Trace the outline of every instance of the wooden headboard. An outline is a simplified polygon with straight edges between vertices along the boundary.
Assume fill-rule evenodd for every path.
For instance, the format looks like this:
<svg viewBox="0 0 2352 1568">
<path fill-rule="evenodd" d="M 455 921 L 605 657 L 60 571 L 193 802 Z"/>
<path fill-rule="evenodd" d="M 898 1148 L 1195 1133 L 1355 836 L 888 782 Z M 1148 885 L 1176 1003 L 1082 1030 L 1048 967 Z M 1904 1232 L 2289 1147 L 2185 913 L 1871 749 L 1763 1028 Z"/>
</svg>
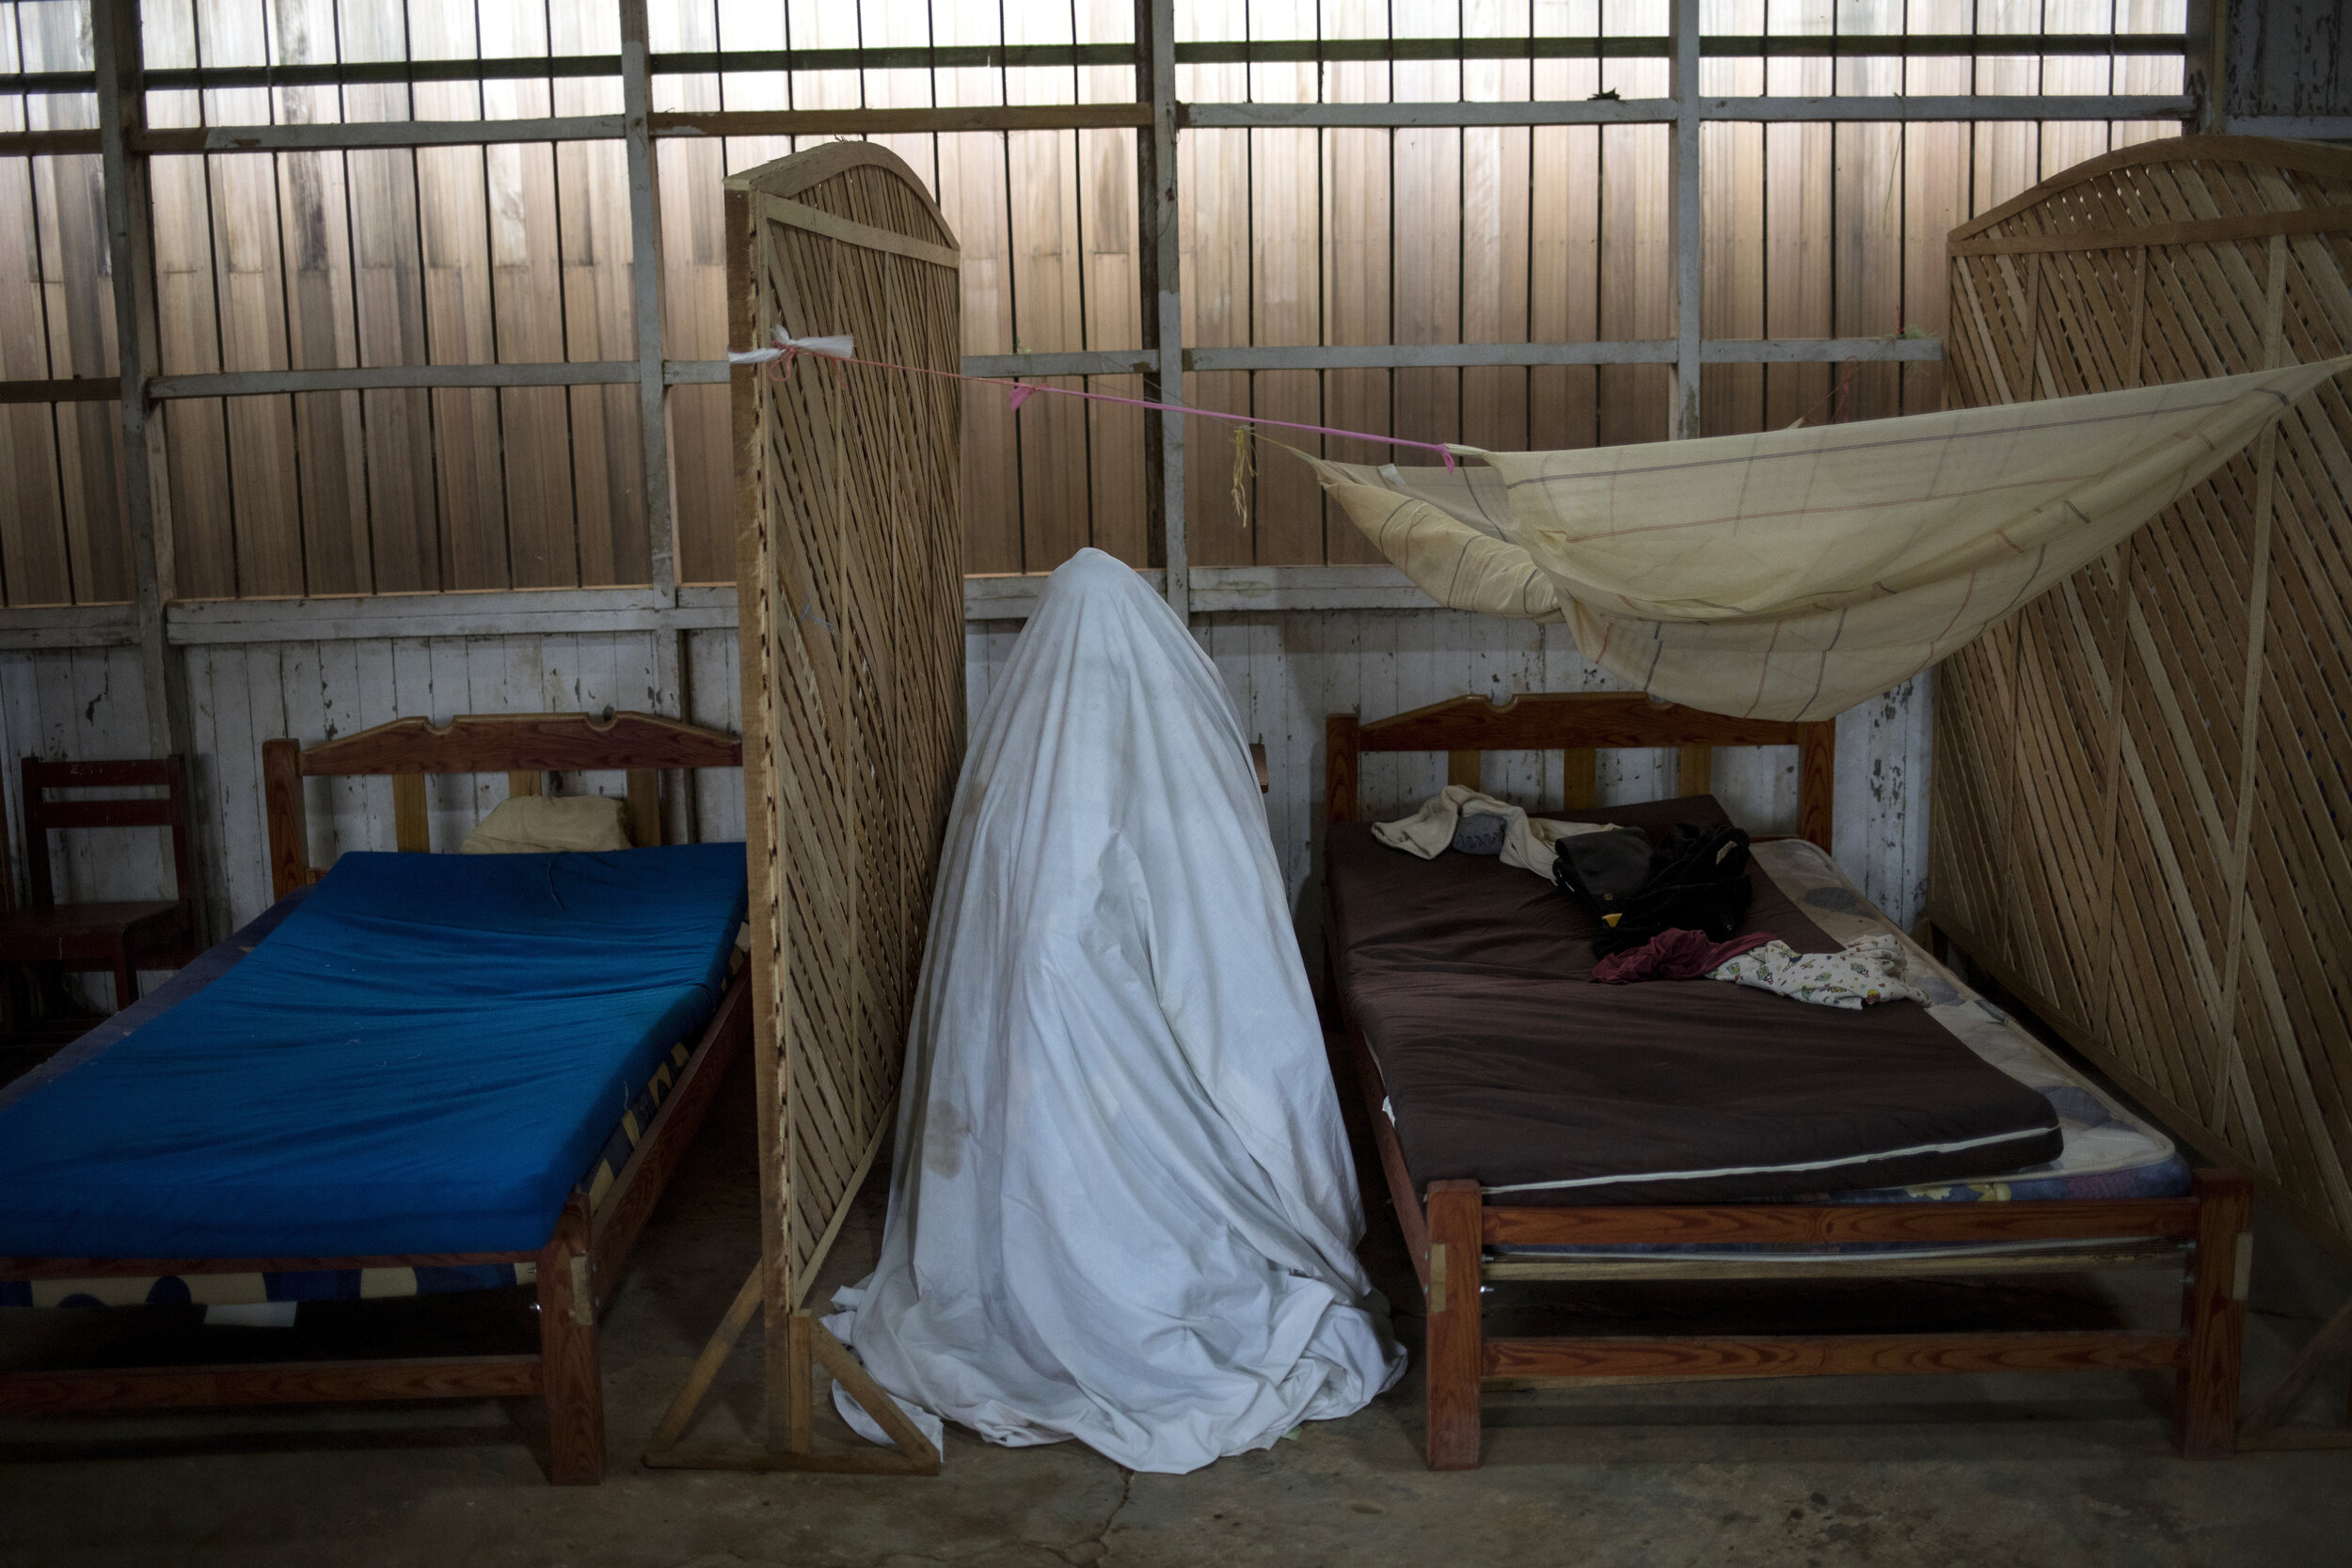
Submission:
<svg viewBox="0 0 2352 1568">
<path fill-rule="evenodd" d="M 1488 751 L 1562 751 L 1566 783 L 1561 810 L 1589 809 L 1594 803 L 1597 750 L 1673 747 L 1680 752 L 1678 781 L 1681 794 L 1706 794 L 1710 784 L 1711 751 L 1716 746 L 1799 746 L 1800 834 L 1826 850 L 1831 840 L 1836 722 L 1797 722 L 1734 718 L 1654 701 L 1640 692 L 1521 693 L 1498 705 L 1480 696 L 1464 696 L 1367 723 L 1352 713 L 1331 714 L 1327 720 L 1327 821 L 1352 822 L 1359 818 L 1359 758 L 1365 752 L 1447 752 L 1450 782 L 1478 785 L 1479 753 Z"/>
<path fill-rule="evenodd" d="M 662 828 L 658 782 L 660 769 L 741 767 L 741 742 L 722 732 L 644 712 L 625 711 L 604 719 L 582 713 L 461 716 L 439 727 L 423 718 L 403 719 L 307 748 L 291 739 L 271 739 L 263 744 L 263 777 L 274 895 L 280 898 L 320 876 L 308 863 L 307 816 L 301 781 L 305 777 L 389 776 L 393 779 L 396 846 L 402 852 L 430 849 L 424 779 L 430 775 L 505 772 L 511 795 L 537 795 L 548 771 L 625 770 L 632 830 L 642 846 L 660 843 Z"/>
</svg>

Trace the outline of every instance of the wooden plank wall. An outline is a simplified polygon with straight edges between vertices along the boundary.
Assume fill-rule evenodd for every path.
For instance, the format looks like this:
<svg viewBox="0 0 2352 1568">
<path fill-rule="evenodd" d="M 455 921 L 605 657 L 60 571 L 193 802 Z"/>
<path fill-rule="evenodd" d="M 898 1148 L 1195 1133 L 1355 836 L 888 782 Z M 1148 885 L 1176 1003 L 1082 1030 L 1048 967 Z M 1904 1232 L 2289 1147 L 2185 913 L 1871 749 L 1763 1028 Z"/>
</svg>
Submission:
<svg viewBox="0 0 2352 1568">
<path fill-rule="evenodd" d="M 120 601 L 131 595 L 128 529 L 118 493 L 119 417 L 112 403 L 0 405 L 0 592 L 8 605 Z M 114 304 L 102 261 L 106 251 L 99 160 L 95 153 L 0 159 L 0 380 L 116 376 Z M 90 70 L 89 43 L 76 7 L 53 3 L 0 3 L 0 71 Z M 93 95 L 0 95 L 0 129 L 39 131 L 94 128 L 98 118 Z"/>
<path fill-rule="evenodd" d="M 2230 116 L 2338 117 L 2352 115 L 2352 26 L 2342 0 L 2226 0 L 2233 58 L 2227 112 Z"/>
<path fill-rule="evenodd" d="M 639 704 L 656 671 L 652 633 L 203 645 L 187 649 L 199 813 L 209 826 L 199 870 L 211 929 L 222 933 L 267 907 L 269 887 L 259 771 L 261 742 L 282 735 L 314 742 L 403 715 L 596 709 Z M 1194 630 L 1224 675 L 1247 732 L 1268 746 L 1270 826 L 1308 944 L 1316 941 L 1318 902 L 1307 895 L 1318 850 L 1325 714 L 1352 707 L 1376 717 L 1465 692 L 1595 689 L 1607 683 L 1576 651 L 1565 629 L 1434 610 L 1201 615 Z M 1839 735 L 1836 854 L 1850 875 L 1901 924 L 1915 920 L 1923 896 L 1930 705 L 1924 678 L 1843 716 Z M 135 653 L 126 649 L 0 654 L 0 741 L 7 756 L 100 758 L 145 754 L 148 736 Z M 60 897 L 152 896 L 169 881 L 159 832 L 61 834 Z M 309 781 L 312 863 L 325 865 L 344 849 L 392 849 L 392 804 L 387 780 Z M 1792 831 L 1796 805 L 1793 749 L 1720 751 L 1713 787 L 1755 831 Z M 699 722 L 739 728 L 735 633 L 717 629 L 689 635 L 686 712 Z M 436 781 L 431 797 L 434 845 L 447 850 L 506 793 L 504 776 Z M 1442 758 L 1367 757 L 1362 796 L 1371 810 L 1408 807 L 1444 783 Z M 1603 801 L 1673 793 L 1669 753 L 1605 752 L 1598 780 Z M 1484 786 L 1534 807 L 1559 801 L 1559 757 L 1491 757 Z M 691 828 L 706 841 L 742 836 L 739 778 L 698 775 Z M 976 715 L 1022 624 L 994 622 L 967 625 L 967 695 Z M 8 832 L 23 843 L 12 760 L 4 782 Z M 621 793 L 618 775 L 565 779 L 564 789 Z M 685 837 L 691 823 L 673 801 L 671 834 Z"/>
<path fill-rule="evenodd" d="M 1663 127 L 1186 131 L 1181 211 L 1187 341 L 1215 346 L 1584 341 L 1667 334 Z M 617 143 L 158 158 L 153 165 L 163 372 L 632 357 L 629 234 Z M 623 387 L 323 393 L 173 402 L 165 413 L 180 594 L 190 598 L 645 582 L 648 577 L 635 388 Z M 1706 331 L 1712 337 L 1943 333 L 1942 234 L 2058 168 L 2169 125 L 1709 125 Z M 1133 131 L 891 136 L 936 193 L 963 243 L 968 354 L 1136 346 Z M 1190 380 L 1200 404 L 1375 432 L 1543 449 L 1662 437 L 1667 373 L 1661 367 L 1228 372 Z M 965 415 L 968 570 L 1044 571 L 1085 543 L 1144 562 L 1142 417 L 1133 409 L 972 397 Z M 486 0 L 148 0 L 147 54 L 155 66 L 590 53 L 618 48 L 612 6 L 508 7 Z M 0 594 L 11 606 L 121 600 L 130 592 L 111 404 L 0 407 Z M 94 156 L 0 159 L 0 376 L 110 374 L 112 331 Z M 1130 0 L 1026 0 L 921 7 L 887 0 L 651 0 L 655 50 L 1123 41 L 1133 37 Z M 1184 40 L 1662 34 L 1667 0 L 1202 0 L 1177 8 Z M 1177 90 L 1190 101 L 1528 100 L 1662 93 L 1662 59 L 1181 67 Z M 1130 67 L 660 76 L 657 110 L 1129 101 Z M 1188 454 L 1191 555 L 1200 564 L 1364 562 L 1375 556 L 1295 463 L 1265 452 L 1235 515 L 1231 436 L 1196 420 Z M 1704 61 L 1709 93 L 2176 91 L 2177 61 L 1979 57 Z M 587 114 L 618 108 L 618 81 L 575 80 L 155 94 L 155 124 Z M 1709 32 L 2177 31 L 2185 0 L 1711 0 Z M 719 179 L 796 149 L 795 137 L 660 142 L 667 356 L 714 358 L 725 346 Z M 1709 367 L 1703 385 L 1705 428 L 1720 433 L 1939 407 L 1939 365 Z M 723 387 L 670 392 L 681 581 L 731 578 Z M 0 56 L 34 69 L 87 67 L 87 45 L 65 0 L 0 0 Z M 0 128 L 94 124 L 86 97 L 0 101 Z M 1096 389 L 1134 394 L 1136 377 L 1098 377 Z"/>
</svg>

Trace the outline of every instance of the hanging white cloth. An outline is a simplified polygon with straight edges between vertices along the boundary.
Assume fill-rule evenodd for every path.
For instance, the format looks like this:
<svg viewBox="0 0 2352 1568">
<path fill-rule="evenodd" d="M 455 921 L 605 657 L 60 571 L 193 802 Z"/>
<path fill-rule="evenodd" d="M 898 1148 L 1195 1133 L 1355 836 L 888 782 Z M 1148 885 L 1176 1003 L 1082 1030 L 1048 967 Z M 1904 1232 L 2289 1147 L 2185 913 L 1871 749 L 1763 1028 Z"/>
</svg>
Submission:
<svg viewBox="0 0 2352 1568">
<path fill-rule="evenodd" d="M 1900 683 L 2080 569 L 2221 467 L 2315 388 L 2352 366 L 2343 358 L 2245 375 L 1895 419 L 1668 443 L 1547 452 L 1479 452 L 1453 470 L 1347 465 L 1309 458 L 1329 492 L 1387 557 L 1440 604 L 1499 616 L 1567 622 L 1583 655 L 1636 689 L 1712 712 L 1776 720 L 1821 720 Z M 2302 418 L 2341 417 L 2315 403 Z"/>
<path fill-rule="evenodd" d="M 1219 676 L 1175 615 L 1127 566 L 1089 548 L 1055 573 L 978 720 L 952 810 L 902 1084 L 889 1212 L 877 1269 L 832 1323 L 895 1397 L 1009 1446 L 1077 1438 L 1130 1468 L 1179 1473 L 1274 1442 L 1299 1422 L 1356 1412 L 1403 1370 L 1384 1307 L 1352 1252 L 1363 1224 L 1332 1080 L 1247 745 Z"/>
</svg>

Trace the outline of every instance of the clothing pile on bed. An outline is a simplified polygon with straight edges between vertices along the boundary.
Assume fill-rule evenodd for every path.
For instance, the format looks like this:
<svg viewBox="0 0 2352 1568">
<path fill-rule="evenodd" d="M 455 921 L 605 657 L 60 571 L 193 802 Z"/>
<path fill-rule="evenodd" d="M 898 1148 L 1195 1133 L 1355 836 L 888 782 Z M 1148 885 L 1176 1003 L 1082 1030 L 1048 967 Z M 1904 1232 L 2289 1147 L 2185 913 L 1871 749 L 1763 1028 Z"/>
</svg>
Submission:
<svg viewBox="0 0 2352 1568">
<path fill-rule="evenodd" d="M 1457 784 L 1426 801 L 1413 816 L 1374 826 L 1377 840 L 1425 861 L 1444 852 L 1498 857 L 1502 864 L 1531 871 L 1554 883 L 1605 927 L 1593 933 L 1595 982 L 1614 983 L 1706 978 L 1733 982 L 1811 1004 L 1853 1009 L 1887 1001 L 1926 999 L 1904 976 L 1908 955 L 1893 933 L 1873 933 L 1833 952 L 1801 952 L 1769 931 L 1750 929 L 1736 938 L 1750 904 L 1748 836 L 1736 827 L 1695 820 L 1677 822 L 1655 835 L 1608 820 L 1570 821 L 1533 817 L 1523 809 Z"/>
<path fill-rule="evenodd" d="M 829 1323 L 901 1403 L 1012 1446 L 1076 1438 L 1130 1468 L 1179 1473 L 1275 1442 L 1301 1421 L 1351 1415 L 1393 1381 L 1404 1366 L 1380 1301 L 1353 1253 L 1362 1221 L 1333 1084 L 1247 746 L 1219 676 L 1174 614 L 1125 565 L 1088 549 L 1056 572 L 978 718 L 953 807 L 904 1071 L 890 1205 L 878 1266 Z"/>
</svg>

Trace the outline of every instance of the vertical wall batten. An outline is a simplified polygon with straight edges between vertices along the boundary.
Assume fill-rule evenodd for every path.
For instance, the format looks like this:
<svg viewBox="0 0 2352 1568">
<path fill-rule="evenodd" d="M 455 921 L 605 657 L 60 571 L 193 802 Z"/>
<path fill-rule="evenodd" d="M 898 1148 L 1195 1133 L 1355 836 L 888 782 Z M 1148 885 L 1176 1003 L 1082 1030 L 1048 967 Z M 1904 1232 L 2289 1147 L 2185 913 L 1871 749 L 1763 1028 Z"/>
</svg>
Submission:
<svg viewBox="0 0 2352 1568">
<path fill-rule="evenodd" d="M 1179 228 L 1173 0 L 1136 0 L 1137 93 L 1152 105 L 1152 124 L 1138 135 L 1138 268 L 1145 348 L 1157 355 L 1157 375 L 1146 377 L 1146 399 L 1184 404 L 1181 236 Z M 1165 594 L 1180 617 L 1189 612 L 1189 566 L 1186 530 L 1184 424 L 1181 418 L 1151 413 L 1146 421 L 1147 535 L 1156 544 L 1149 562 L 1166 568 Z"/>
<path fill-rule="evenodd" d="M 147 158 L 130 150 L 130 135 L 145 123 L 145 103 L 138 0 L 93 0 L 92 32 L 99 89 L 101 152 L 119 364 L 125 496 L 131 535 L 136 634 L 151 753 L 192 756 L 182 663 L 167 639 L 164 606 L 173 597 L 168 509 L 154 481 L 165 464 L 161 426 L 152 420 L 146 382 L 158 344 Z"/>
<path fill-rule="evenodd" d="M 662 322 L 660 192 L 653 166 L 650 129 L 650 60 L 645 0 L 620 0 L 623 107 L 632 261 L 631 297 L 636 350 L 643 479 L 642 491 L 653 602 L 660 610 L 675 606 L 677 590 L 675 515 L 666 414 Z M 651 710 L 685 717 L 682 632 L 658 632 L 656 691 L 645 704 Z"/>
<path fill-rule="evenodd" d="M 1704 263 L 1704 196 L 1699 104 L 1701 0 L 1672 0 L 1673 71 L 1670 90 L 1676 105 L 1668 166 L 1669 199 L 1668 249 L 1672 253 L 1677 353 L 1668 426 L 1672 438 L 1692 438 L 1701 434 L 1701 349 Z"/>
</svg>

